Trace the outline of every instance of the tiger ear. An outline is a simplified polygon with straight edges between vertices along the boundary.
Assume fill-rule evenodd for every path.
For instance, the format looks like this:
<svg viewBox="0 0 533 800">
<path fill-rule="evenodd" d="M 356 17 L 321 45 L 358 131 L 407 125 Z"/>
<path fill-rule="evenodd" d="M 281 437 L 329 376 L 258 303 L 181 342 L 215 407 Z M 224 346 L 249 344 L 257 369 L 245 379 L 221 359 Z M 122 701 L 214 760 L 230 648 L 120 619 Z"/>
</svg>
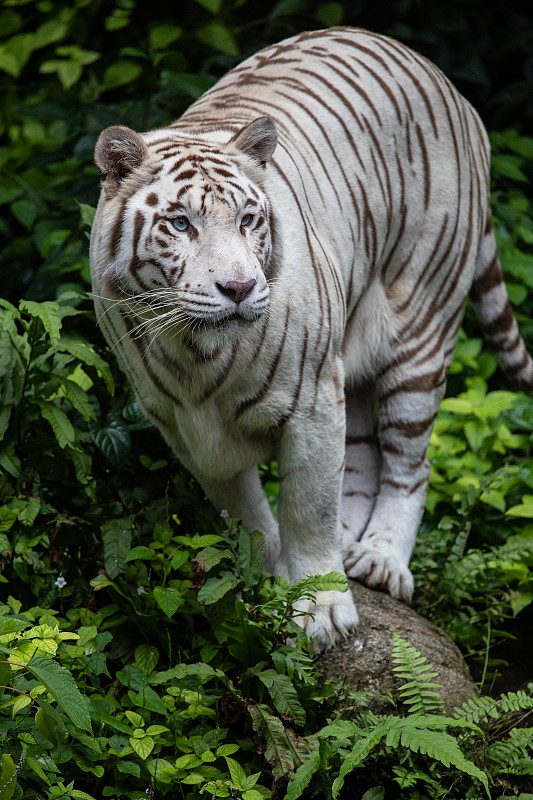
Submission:
<svg viewBox="0 0 533 800">
<path fill-rule="evenodd" d="M 149 151 L 141 136 L 131 129 L 124 126 L 111 126 L 102 132 L 97 142 L 95 150 L 95 162 L 101 173 L 102 183 L 107 199 L 114 197 L 118 192 L 121 181 L 125 178 L 148 157 Z"/>
<path fill-rule="evenodd" d="M 277 134 L 274 122 L 268 117 L 264 116 L 257 119 L 249 124 L 240 131 L 230 140 L 230 144 L 234 145 L 237 149 L 254 159 L 259 165 L 264 166 L 271 157 L 276 147 L 277 141 Z"/>
</svg>

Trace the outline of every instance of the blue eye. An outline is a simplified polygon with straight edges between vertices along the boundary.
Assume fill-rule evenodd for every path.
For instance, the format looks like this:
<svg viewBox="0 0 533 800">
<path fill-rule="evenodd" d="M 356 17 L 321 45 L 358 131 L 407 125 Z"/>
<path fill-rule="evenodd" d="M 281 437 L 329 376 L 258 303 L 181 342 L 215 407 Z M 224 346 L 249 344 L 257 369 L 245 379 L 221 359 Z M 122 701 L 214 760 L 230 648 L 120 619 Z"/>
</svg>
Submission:
<svg viewBox="0 0 533 800">
<path fill-rule="evenodd" d="M 190 222 L 186 216 L 179 216 L 179 217 L 172 219 L 171 223 L 176 230 L 180 232 L 186 231 L 190 226 Z"/>
<path fill-rule="evenodd" d="M 242 227 L 246 227 L 250 225 L 253 219 L 253 215 L 249 213 L 247 213 L 242 217 L 241 221 L 241 225 Z"/>
</svg>

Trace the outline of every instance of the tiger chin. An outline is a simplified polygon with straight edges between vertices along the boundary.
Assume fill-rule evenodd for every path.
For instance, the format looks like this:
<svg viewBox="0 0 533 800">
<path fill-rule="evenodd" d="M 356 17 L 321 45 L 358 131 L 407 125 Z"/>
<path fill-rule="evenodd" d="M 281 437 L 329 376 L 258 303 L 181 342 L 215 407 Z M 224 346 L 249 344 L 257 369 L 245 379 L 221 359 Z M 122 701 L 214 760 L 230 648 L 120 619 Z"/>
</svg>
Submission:
<svg viewBox="0 0 533 800">
<path fill-rule="evenodd" d="M 302 34 L 261 51 L 227 74 L 170 126 L 142 134 L 120 125 L 105 129 L 96 144 L 95 159 L 103 184 L 90 242 L 93 291 L 99 325 L 128 376 L 142 408 L 214 504 L 265 535 L 265 569 L 295 581 L 307 575 L 335 570 L 408 601 L 414 588 L 409 563 L 424 505 L 429 471 L 426 450 L 446 381 L 467 296 L 471 297 L 487 339 L 507 372 L 526 392 L 533 390 L 533 365 L 520 336 L 506 294 L 492 230 L 489 202 L 489 146 L 478 115 L 435 66 L 394 40 L 356 29 L 337 28 Z M 355 631 L 357 614 L 351 593 L 319 592 L 302 623 L 323 650 Z M 260 485 L 257 465 L 275 456 L 280 476 L 278 518 L 276 522 Z"/>
</svg>

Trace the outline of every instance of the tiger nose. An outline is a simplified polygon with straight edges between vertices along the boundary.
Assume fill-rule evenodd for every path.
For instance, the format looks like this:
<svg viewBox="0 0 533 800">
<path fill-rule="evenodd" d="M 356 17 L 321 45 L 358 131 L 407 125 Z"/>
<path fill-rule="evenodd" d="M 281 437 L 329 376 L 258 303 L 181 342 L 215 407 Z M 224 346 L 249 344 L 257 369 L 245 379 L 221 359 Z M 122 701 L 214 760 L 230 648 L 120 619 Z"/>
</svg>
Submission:
<svg viewBox="0 0 533 800">
<path fill-rule="evenodd" d="M 218 290 L 225 296 L 232 300 L 237 304 L 243 301 L 248 295 L 256 284 L 257 283 L 256 279 L 251 279 L 245 282 L 229 281 L 224 284 L 216 283 Z"/>
</svg>

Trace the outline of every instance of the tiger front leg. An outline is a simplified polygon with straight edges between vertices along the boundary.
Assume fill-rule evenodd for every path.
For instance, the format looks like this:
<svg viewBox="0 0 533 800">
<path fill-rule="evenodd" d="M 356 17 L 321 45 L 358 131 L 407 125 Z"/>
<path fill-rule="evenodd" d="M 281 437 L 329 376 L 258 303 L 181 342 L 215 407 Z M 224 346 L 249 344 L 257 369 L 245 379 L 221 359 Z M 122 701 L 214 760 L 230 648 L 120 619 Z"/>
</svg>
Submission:
<svg viewBox="0 0 533 800">
<path fill-rule="evenodd" d="M 306 576 L 337 571 L 344 573 L 342 558 L 342 530 L 340 522 L 340 504 L 344 459 L 345 420 L 341 381 L 341 391 L 333 385 L 320 387 L 316 404 L 309 414 L 289 420 L 285 425 L 278 446 L 278 467 L 280 479 L 278 513 L 280 528 L 281 552 L 275 571 L 277 575 L 286 575 L 293 583 Z M 299 604 L 297 609 L 306 613 L 298 618 L 308 635 L 314 637 L 318 648 L 322 650 L 328 649 L 354 631 L 358 618 L 351 592 L 317 591 L 315 604 L 306 600 Z"/>
</svg>

